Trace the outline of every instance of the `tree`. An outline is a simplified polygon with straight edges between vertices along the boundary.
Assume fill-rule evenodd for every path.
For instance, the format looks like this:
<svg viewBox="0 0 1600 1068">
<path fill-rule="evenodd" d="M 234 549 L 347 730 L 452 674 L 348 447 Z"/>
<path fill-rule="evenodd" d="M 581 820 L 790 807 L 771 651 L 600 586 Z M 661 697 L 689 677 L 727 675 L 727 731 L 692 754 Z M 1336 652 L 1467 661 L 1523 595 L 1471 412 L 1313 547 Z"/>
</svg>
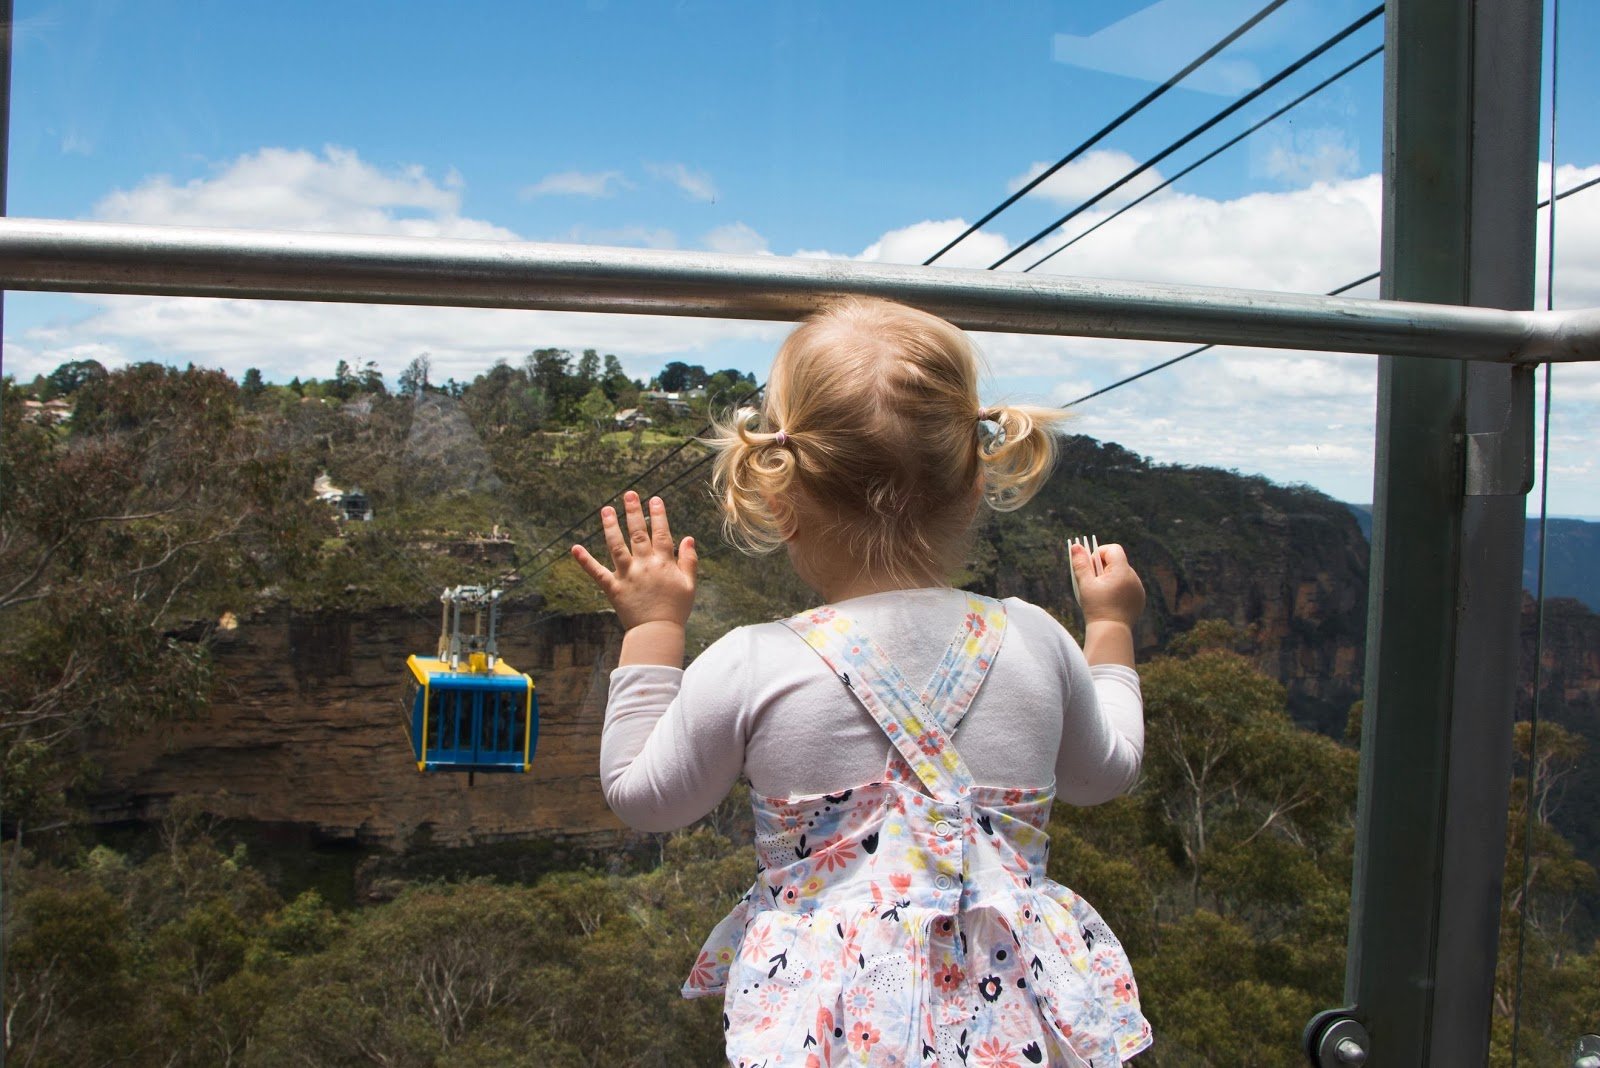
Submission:
<svg viewBox="0 0 1600 1068">
<path fill-rule="evenodd" d="M 477 377 L 463 395 L 463 402 L 469 417 L 483 435 L 509 433 L 524 435 L 540 429 L 549 413 L 549 402 L 543 389 L 530 379 L 525 369 L 513 369 L 502 360 L 488 372 Z"/>
<path fill-rule="evenodd" d="M 367 360 L 364 365 L 358 379 L 359 391 L 383 395 L 388 392 L 382 374 L 375 360 Z"/>
<path fill-rule="evenodd" d="M 246 370 L 241 381 L 240 390 L 247 396 L 257 396 L 266 390 L 261 371 L 257 368 L 252 367 Z"/>
<path fill-rule="evenodd" d="M 709 379 L 702 365 L 688 365 L 680 361 L 671 361 L 663 369 L 658 377 L 660 388 L 668 392 L 679 392 L 705 386 Z"/>
<path fill-rule="evenodd" d="M 562 349 L 545 348 L 532 351 L 525 361 L 525 369 L 527 376 L 549 396 L 558 396 L 564 388 L 570 368 L 571 354 Z"/>
<path fill-rule="evenodd" d="M 424 352 L 413 358 L 398 378 L 398 391 L 401 396 L 415 396 L 427 390 L 429 383 L 429 375 L 431 368 L 431 361 L 428 353 Z"/>
<path fill-rule="evenodd" d="M 1532 752 L 1532 731 L 1528 722 L 1516 723 L 1513 742 L 1523 773 L 1513 779 L 1507 829 L 1507 846 L 1493 1024 L 1494 1063 L 1508 1064 L 1512 1024 L 1520 1012 L 1519 1056 L 1525 1064 L 1561 1063 L 1579 1023 L 1593 1025 L 1593 1007 L 1600 1002 L 1600 943 L 1589 940 L 1586 953 L 1577 933 L 1583 897 L 1593 895 L 1598 881 L 1595 869 L 1575 856 L 1573 847 L 1552 824 L 1562 781 L 1572 773 L 1586 750 L 1585 739 L 1548 720 L 1538 726 L 1538 754 Z M 1532 838 L 1529 834 L 1529 804 L 1532 808 Z M 1517 972 L 1519 961 L 1522 970 L 1520 991 Z"/>
<path fill-rule="evenodd" d="M 332 395 L 341 400 L 347 399 L 355 392 L 356 384 L 356 379 L 347 360 L 341 359 L 337 363 L 333 380 L 330 384 L 330 391 Z"/>
<path fill-rule="evenodd" d="M 112 1063 L 128 1053 L 127 1035 L 117 1036 L 106 1021 L 138 1019 L 139 991 L 128 972 L 130 946 L 128 918 L 122 905 L 104 890 L 91 884 L 72 887 L 42 887 L 8 908 L 5 1046 L 8 1060 L 16 1064 Z M 7 894 L 15 894 L 15 887 L 8 885 Z"/>
<path fill-rule="evenodd" d="M 596 387 L 589 391 L 579 406 L 579 415 L 599 433 L 610 428 L 614 410 L 611 402 L 600 388 Z"/>
<path fill-rule="evenodd" d="M 1334 845 L 1353 805 L 1356 755 L 1330 740 L 1296 727 L 1286 714 L 1283 687 L 1257 670 L 1245 657 L 1226 649 L 1208 648 L 1185 660 L 1160 658 L 1140 671 L 1148 716 L 1144 783 L 1175 839 L 1189 877 L 1193 903 L 1198 906 L 1207 890 L 1212 904 L 1224 907 L 1243 890 L 1268 897 L 1290 890 L 1276 882 L 1282 867 L 1240 863 L 1261 857 L 1268 841 L 1277 838 L 1313 855 Z M 1209 879 L 1213 866 L 1219 868 L 1218 879 Z"/>
<path fill-rule="evenodd" d="M 577 418 L 577 406 L 589 388 L 578 376 L 571 373 L 571 353 L 561 349 L 545 348 L 530 353 L 525 363 L 526 373 L 547 402 L 549 418 L 559 423 L 569 424 Z"/>
<path fill-rule="evenodd" d="M 584 350 L 578 362 L 577 375 L 582 385 L 587 389 L 599 383 L 601 362 L 599 354 L 593 348 Z"/>
<path fill-rule="evenodd" d="M 634 383 L 628 378 L 616 356 L 608 354 L 604 359 L 604 371 L 602 386 L 608 398 L 616 403 L 625 391 L 636 390 Z"/>
<path fill-rule="evenodd" d="M 221 372 L 138 364 L 90 381 L 79 389 L 69 434 L 63 437 L 21 419 L 20 405 L 8 390 L 0 435 L 0 478 L 11 493 L 0 519 L 0 656 L 0 776 L 8 822 L 29 822 L 82 770 L 76 760 L 47 758 L 74 752 L 90 728 L 128 729 L 199 710 L 212 681 L 207 644 L 211 623 L 225 610 L 242 608 L 248 594 L 305 565 L 328 520 L 308 500 L 292 458 L 240 424 L 239 389 Z"/>
<path fill-rule="evenodd" d="M 54 397 L 71 395 L 92 381 L 105 378 L 107 369 L 98 361 L 91 359 L 69 361 L 58 366 L 45 380 L 50 396 L 39 399 L 50 399 Z"/>
</svg>

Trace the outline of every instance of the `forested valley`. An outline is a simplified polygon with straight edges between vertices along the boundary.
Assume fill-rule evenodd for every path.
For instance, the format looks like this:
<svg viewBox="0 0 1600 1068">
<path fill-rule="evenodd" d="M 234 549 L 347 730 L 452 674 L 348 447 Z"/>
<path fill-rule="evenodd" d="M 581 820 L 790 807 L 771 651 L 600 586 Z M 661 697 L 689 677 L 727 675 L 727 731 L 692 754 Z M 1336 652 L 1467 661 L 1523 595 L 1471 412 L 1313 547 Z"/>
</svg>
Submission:
<svg viewBox="0 0 1600 1068">
<path fill-rule="evenodd" d="M 704 937 L 751 881 L 748 812 L 739 789 L 701 824 L 669 835 L 494 843 L 408 857 L 402 844 L 373 859 L 386 873 L 342 897 L 307 885 L 202 796 L 174 796 L 138 826 L 98 821 L 89 800 L 110 788 L 102 754 L 125 739 L 157 736 L 199 716 L 235 682 L 217 651 L 222 635 L 268 605 L 314 615 L 436 611 L 441 586 L 492 582 L 542 618 L 591 616 L 605 609 L 563 554 L 565 528 L 636 477 L 668 498 L 677 531 L 696 533 L 705 557 L 691 653 L 733 626 L 798 610 L 809 596 L 775 558 L 752 559 L 720 546 L 695 435 L 707 417 L 755 391 L 748 376 L 671 362 L 652 382 L 629 380 L 614 357 L 541 348 L 464 382 L 433 383 L 425 356 L 413 361 L 391 391 L 375 367 L 338 364 L 331 379 L 282 383 L 147 363 L 110 371 L 84 360 L 25 384 L 6 380 L 0 404 L 0 860 L 5 1055 L 12 1065 L 676 1066 L 720 1063 L 720 1006 L 676 995 Z M 1314 1012 L 1340 1004 L 1350 903 L 1366 573 L 1365 544 L 1347 507 L 1311 490 L 1210 469 L 1160 467 L 1112 445 L 1070 438 L 1053 482 L 1027 510 L 984 520 L 959 583 L 982 592 L 1027 597 L 1076 626 L 1064 564 L 1064 537 L 1091 531 L 1122 541 L 1145 576 L 1152 603 L 1138 635 L 1149 732 L 1143 780 L 1131 795 L 1093 809 L 1056 808 L 1049 873 L 1093 902 L 1128 947 L 1157 1040 L 1141 1066 L 1299 1066 L 1299 1031 Z M 1550 625 L 1559 663 L 1533 753 L 1526 724 L 1518 724 L 1493 1035 L 1494 1064 L 1509 1064 L 1518 955 L 1522 956 L 1521 1063 L 1560 1064 L 1577 1034 L 1600 1027 L 1600 744 L 1600 625 L 1582 606 L 1566 601 Z M 317 482 L 361 495 L 371 515 L 350 515 L 316 494 Z M 509 545 L 510 563 L 445 550 L 466 538 Z M 410 760 L 397 725 L 392 761 Z"/>
</svg>

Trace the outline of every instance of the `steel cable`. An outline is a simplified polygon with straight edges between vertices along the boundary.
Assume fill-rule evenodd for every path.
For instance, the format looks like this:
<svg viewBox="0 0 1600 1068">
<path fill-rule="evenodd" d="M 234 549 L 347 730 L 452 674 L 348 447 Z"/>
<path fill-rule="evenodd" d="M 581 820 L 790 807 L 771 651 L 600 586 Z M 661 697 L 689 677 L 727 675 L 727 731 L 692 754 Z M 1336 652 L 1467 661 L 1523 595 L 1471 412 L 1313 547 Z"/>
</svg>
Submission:
<svg viewBox="0 0 1600 1068">
<path fill-rule="evenodd" d="M 1249 104 L 1383 14 L 1384 7 L 1380 4 L 1270 78 L 1150 158 L 995 261 L 989 269 L 996 269 L 1046 237 L 1126 184 Z M 1032 265 L 1029 270 L 1048 259 L 1048 255 Z"/>
<path fill-rule="evenodd" d="M 1087 150 L 1119 127 L 1130 118 L 1162 96 L 1281 6 L 1287 0 L 1273 0 L 1178 72 L 1098 130 L 1051 166 L 1012 194 L 923 262 L 924 267 L 932 264 L 1057 172 L 1078 158 Z"/>
</svg>

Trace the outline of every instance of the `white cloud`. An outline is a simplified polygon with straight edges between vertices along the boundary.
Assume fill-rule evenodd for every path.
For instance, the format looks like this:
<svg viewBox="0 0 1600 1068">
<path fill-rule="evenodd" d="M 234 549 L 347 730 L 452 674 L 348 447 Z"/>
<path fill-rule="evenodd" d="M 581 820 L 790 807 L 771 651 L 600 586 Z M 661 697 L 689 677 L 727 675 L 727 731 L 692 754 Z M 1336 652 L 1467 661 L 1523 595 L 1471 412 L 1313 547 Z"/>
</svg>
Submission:
<svg viewBox="0 0 1600 1068">
<path fill-rule="evenodd" d="M 730 344 L 769 352 L 785 329 L 781 324 L 668 317 L 186 298 L 94 295 L 68 298 L 81 315 L 56 315 L 50 323 L 7 338 L 6 369 L 24 380 L 73 359 L 94 358 L 110 366 L 145 358 L 223 368 L 236 376 L 253 365 L 271 380 L 329 376 L 338 360 L 375 361 L 391 381 L 416 353 L 429 351 L 436 379 L 475 377 L 501 358 L 516 359 L 537 346 L 595 347 L 619 355 L 630 375 L 653 375 L 666 359 L 689 358 L 720 346 L 715 358 L 722 361 Z M 506 228 L 461 214 L 463 180 L 453 172 L 436 179 L 417 167 L 379 168 L 346 149 L 329 148 L 320 153 L 266 147 L 214 168 L 209 176 L 180 183 L 161 175 L 106 197 L 95 207 L 95 218 L 119 222 L 514 240 L 520 236 Z M 675 247 L 678 239 L 669 228 L 632 227 L 568 233 L 567 240 Z M 18 309 L 37 295 L 20 293 L 11 298 Z M 25 316 L 8 316 L 13 331 Z"/>
<path fill-rule="evenodd" d="M 60 150 L 62 154 L 89 156 L 93 154 L 93 143 L 86 137 L 74 131 L 70 131 L 61 139 Z"/>
<path fill-rule="evenodd" d="M 1059 170 L 1029 193 L 1028 197 L 1041 197 L 1066 205 L 1077 206 L 1121 179 L 1141 164 L 1130 155 L 1120 150 L 1093 150 Z M 1116 208 L 1156 188 L 1164 180 L 1158 169 L 1153 168 L 1130 180 L 1099 203 L 1108 208 Z M 1051 164 L 1044 162 L 1034 162 L 1025 173 L 1010 180 L 1007 184 L 1008 192 L 1015 192 L 1042 174 Z"/>
<path fill-rule="evenodd" d="M 717 198 L 717 190 L 710 176 L 707 172 L 691 168 L 680 162 L 672 163 L 646 163 L 645 168 L 652 176 L 675 186 L 686 196 L 693 200 L 704 202 L 714 202 Z"/>
<path fill-rule="evenodd" d="M 597 172 L 567 171 L 548 174 L 535 183 L 523 188 L 519 194 L 523 199 L 531 199 L 543 196 L 573 196 L 591 198 L 605 198 L 613 196 L 619 190 L 632 188 L 632 184 L 617 169 Z"/>
<path fill-rule="evenodd" d="M 822 250 L 797 250 L 794 255 L 801 258 L 837 258 L 900 264 L 920 264 L 968 228 L 966 220 L 957 219 L 920 222 L 888 232 L 858 254 L 845 254 Z M 1010 245 L 1003 236 L 981 231 L 975 233 L 938 260 L 939 265 L 955 267 L 986 267 L 1006 251 Z"/>
<path fill-rule="evenodd" d="M 1310 482 L 1345 500 L 1370 501 L 1376 405 L 1376 359 L 1369 356 L 1231 348 L 1211 350 L 1072 409 L 1072 429 L 1124 445 L 1160 461 L 1233 467 L 1287 482 Z M 1223 200 L 1176 193 L 1151 199 L 1049 263 L 1043 273 L 1313 293 L 1325 291 L 1375 270 L 1379 255 L 1381 184 L 1375 175 Z M 1062 404 L 1194 346 L 1104 339 L 980 334 L 976 337 L 995 375 L 992 391 Z M 1556 369 L 1551 509 L 1561 513 L 1594 513 L 1600 496 L 1600 424 L 1600 364 L 1574 364 Z M 1600 307 L 1600 188 L 1559 203 L 1557 307 Z M 964 227 L 960 220 L 923 222 L 893 230 L 855 256 L 862 259 L 917 263 Z M 981 255 L 959 248 L 942 262 L 986 266 L 1010 245 L 1005 235 L 984 233 Z M 1556 188 L 1569 189 L 1600 173 L 1599 167 L 1560 169 Z M 1097 210 L 1080 219 L 1073 233 L 1107 217 Z M 1374 297 L 1377 287 L 1370 283 L 1348 295 Z"/>
<path fill-rule="evenodd" d="M 670 228 L 633 225 L 615 227 L 592 227 L 576 225 L 557 237 L 559 241 L 567 243 L 618 246 L 634 246 L 659 249 L 673 249 L 680 246 L 677 233 Z"/>
<path fill-rule="evenodd" d="M 166 298 L 96 296 L 72 298 L 82 315 L 57 315 L 48 326 L 22 330 L 23 315 L 7 316 L 18 335 L 7 339 L 7 370 L 25 379 L 68 360 L 92 357 L 110 365 L 145 357 L 223 367 L 235 376 L 256 365 L 272 380 L 329 375 L 338 360 L 376 360 L 391 380 L 416 353 L 431 352 L 436 378 L 472 378 L 500 358 L 515 360 L 532 348 L 549 345 L 616 352 L 631 375 L 653 374 L 667 358 L 727 365 L 727 354 L 757 369 L 788 328 L 785 324 L 638 316 Z M 1347 500 L 1370 500 L 1376 375 L 1374 357 L 1247 349 L 1213 350 L 1073 409 L 1072 427 L 1162 461 L 1234 467 L 1290 482 L 1312 482 Z M 1176 193 L 1149 200 L 1056 259 L 1045 270 L 1062 274 L 1316 293 L 1371 272 L 1379 259 L 1380 181 L 1374 175 L 1224 200 Z M 462 181 L 409 168 L 380 169 L 341 149 L 314 153 L 266 148 L 221 166 L 206 178 L 180 184 L 160 177 L 102 200 L 97 216 L 135 221 L 515 239 L 503 226 L 461 215 Z M 1063 403 L 1193 346 L 1091 338 L 980 333 L 976 339 L 993 373 L 984 398 Z M 1557 368 L 1551 510 L 1561 514 L 1595 513 L 1600 483 L 1600 364 Z M 1600 193 L 1600 187 L 1559 203 L 1557 307 L 1600 307 Z M 808 250 L 795 255 L 918 264 L 966 228 L 964 219 L 922 220 L 884 233 L 855 252 Z M 985 267 L 1012 246 L 1009 235 L 998 231 L 976 234 L 939 262 L 952 266 Z M 760 253 L 768 243 L 749 225 L 737 222 L 702 235 L 706 248 Z M 574 231 L 567 239 L 676 245 L 671 230 Z M 1596 167 L 1561 167 L 1556 186 L 1565 190 L 1600 174 Z M 1096 210 L 1079 221 L 1088 226 L 1107 214 Z"/>
<path fill-rule="evenodd" d="M 736 222 L 715 228 L 705 235 L 702 242 L 707 249 L 712 251 L 735 254 L 771 254 L 766 239 L 753 228 L 742 222 Z"/>
<path fill-rule="evenodd" d="M 1359 152 L 1348 131 L 1337 126 L 1320 126 L 1307 129 L 1290 126 L 1263 131 L 1266 136 L 1252 151 L 1253 170 L 1285 185 L 1298 186 L 1321 182 L 1331 182 L 1354 175 L 1359 165 Z"/>
<path fill-rule="evenodd" d="M 517 236 L 503 227 L 460 216 L 462 178 L 453 172 L 437 183 L 415 165 L 385 171 L 361 160 L 354 151 L 329 145 L 320 155 L 304 150 L 267 147 L 217 168 L 213 175 L 177 185 L 169 176 L 155 176 L 133 189 L 115 191 L 95 205 L 94 217 L 106 221 L 182 225 L 506 240 Z"/>
</svg>

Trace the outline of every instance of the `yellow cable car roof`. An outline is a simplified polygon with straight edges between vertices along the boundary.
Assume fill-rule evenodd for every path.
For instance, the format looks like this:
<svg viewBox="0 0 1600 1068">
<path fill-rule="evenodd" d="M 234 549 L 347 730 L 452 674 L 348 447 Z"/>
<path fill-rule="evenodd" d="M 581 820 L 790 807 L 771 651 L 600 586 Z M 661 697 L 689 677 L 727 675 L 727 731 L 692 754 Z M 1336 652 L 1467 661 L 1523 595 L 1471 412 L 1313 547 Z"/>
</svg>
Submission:
<svg viewBox="0 0 1600 1068">
<path fill-rule="evenodd" d="M 419 682 L 425 681 L 430 676 L 445 675 L 454 677 L 481 678 L 485 677 L 485 673 L 462 670 L 451 671 L 447 662 L 436 657 L 427 657 L 412 655 L 407 658 L 408 665 Z M 489 676 L 500 678 L 527 678 L 526 674 L 509 665 L 504 659 L 497 660 Z"/>
</svg>

